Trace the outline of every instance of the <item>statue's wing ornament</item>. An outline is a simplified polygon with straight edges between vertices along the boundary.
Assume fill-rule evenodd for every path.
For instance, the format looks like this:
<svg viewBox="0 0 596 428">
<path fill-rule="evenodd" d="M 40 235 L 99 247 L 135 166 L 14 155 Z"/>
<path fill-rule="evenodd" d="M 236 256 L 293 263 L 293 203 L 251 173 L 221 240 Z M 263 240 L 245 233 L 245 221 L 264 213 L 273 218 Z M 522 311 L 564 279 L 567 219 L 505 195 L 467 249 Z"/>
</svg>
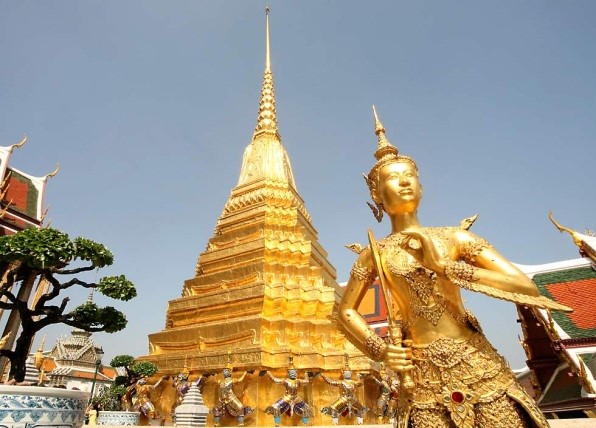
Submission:
<svg viewBox="0 0 596 428">
<path fill-rule="evenodd" d="M 480 214 L 476 214 L 474 215 L 466 218 L 460 221 L 460 223 L 459 227 L 464 230 L 469 230 L 474 223 L 477 219 L 479 215 Z"/>
<path fill-rule="evenodd" d="M 459 286 L 468 290 L 478 292 L 500 299 L 510 301 L 516 303 L 545 309 L 558 310 L 566 312 L 571 312 L 574 310 L 567 306 L 561 304 L 544 296 L 532 296 L 500 290 L 494 288 L 486 285 L 468 281 L 457 281 Z"/>
<path fill-rule="evenodd" d="M 348 244 L 344 246 L 349 249 L 354 252 L 354 253 L 359 254 L 364 250 L 364 248 L 361 244 L 357 243 L 351 243 L 353 244 Z"/>
</svg>

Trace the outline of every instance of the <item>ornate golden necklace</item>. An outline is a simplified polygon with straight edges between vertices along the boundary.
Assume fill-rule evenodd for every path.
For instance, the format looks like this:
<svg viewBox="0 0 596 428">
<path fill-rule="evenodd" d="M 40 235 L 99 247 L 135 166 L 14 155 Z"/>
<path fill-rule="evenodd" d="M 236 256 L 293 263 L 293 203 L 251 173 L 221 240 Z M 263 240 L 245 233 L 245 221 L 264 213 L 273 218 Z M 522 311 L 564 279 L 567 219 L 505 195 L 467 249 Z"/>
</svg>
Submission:
<svg viewBox="0 0 596 428">
<path fill-rule="evenodd" d="M 378 243 L 385 255 L 385 259 L 390 272 L 397 276 L 403 277 L 409 286 L 412 298 L 410 303 L 414 315 L 419 316 L 436 326 L 443 313 L 449 309 L 449 303 L 437 288 L 437 275 L 430 270 L 423 267 L 413 256 L 403 249 L 403 243 L 410 237 L 400 234 L 392 234 Z M 444 255 L 446 251 L 445 240 L 449 237 L 450 228 L 432 228 L 423 228 L 423 232 L 434 238 L 440 252 Z M 451 310 L 449 312 L 455 319 L 460 320 L 464 317 Z"/>
</svg>

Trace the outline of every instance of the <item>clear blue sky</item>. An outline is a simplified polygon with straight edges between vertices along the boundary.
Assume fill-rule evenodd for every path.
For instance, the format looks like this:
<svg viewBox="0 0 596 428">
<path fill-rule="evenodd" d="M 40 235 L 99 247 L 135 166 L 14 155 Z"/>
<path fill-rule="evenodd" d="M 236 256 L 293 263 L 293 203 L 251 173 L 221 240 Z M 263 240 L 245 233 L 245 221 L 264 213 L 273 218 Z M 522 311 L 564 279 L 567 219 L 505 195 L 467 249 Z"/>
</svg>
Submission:
<svg viewBox="0 0 596 428">
<path fill-rule="evenodd" d="M 372 226 L 379 237 L 390 231 L 387 222 L 377 226 L 365 203 L 369 197 L 360 173 L 370 170 L 375 143 L 370 106 L 375 103 L 392 143 L 418 161 L 425 191 L 419 217 L 425 225 L 455 225 L 466 216 L 481 214 L 473 230 L 486 238 L 512 261 L 523 264 L 539 264 L 579 257 L 568 236 L 561 236 L 547 220 L 549 208 L 560 222 L 575 229 L 596 228 L 595 176 L 596 108 L 596 2 L 590 1 L 384 1 L 369 2 L 339 1 L 271 2 L 272 65 L 275 74 L 278 118 L 283 142 L 291 159 L 297 184 L 340 282 L 346 280 L 354 256 L 343 244 L 366 241 L 366 229 Z M 41 176 L 61 163 L 61 173 L 49 182 L 46 198 L 52 225 L 74 236 L 82 235 L 104 243 L 116 254 L 116 263 L 107 273 L 126 273 L 137 285 L 140 297 L 126 304 L 115 304 L 127 313 L 130 325 L 122 333 L 94 335 L 110 357 L 120 353 L 148 354 L 148 334 L 164 328 L 167 302 L 181 295 L 183 281 L 193 276 L 198 254 L 203 250 L 239 174 L 243 150 L 250 142 L 255 123 L 264 62 L 264 2 L 160 1 L 0 1 L 0 6 L 0 145 L 10 145 L 27 132 L 29 143 L 13 154 L 11 166 Z M 483 323 L 488 336 L 516 368 L 524 365 L 513 305 L 470 294 L 467 302 Z M 47 329 L 49 345 L 69 329 L 63 327 Z M 87 296 L 75 293 L 71 302 L 78 303 Z M 100 304 L 114 303 L 98 296 Z"/>
</svg>

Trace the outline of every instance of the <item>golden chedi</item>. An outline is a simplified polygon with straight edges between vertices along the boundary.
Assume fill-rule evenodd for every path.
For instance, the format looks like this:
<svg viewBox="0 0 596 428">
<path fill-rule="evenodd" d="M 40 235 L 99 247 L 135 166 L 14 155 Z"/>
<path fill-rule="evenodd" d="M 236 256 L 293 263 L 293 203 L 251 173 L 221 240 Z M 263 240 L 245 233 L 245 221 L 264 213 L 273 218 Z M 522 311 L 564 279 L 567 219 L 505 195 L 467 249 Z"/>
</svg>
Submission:
<svg viewBox="0 0 596 428">
<path fill-rule="evenodd" d="M 217 386 L 230 351 L 236 372 L 230 373 L 235 380 L 245 371 L 250 371 L 233 389 L 245 406 L 251 406 L 255 411 L 244 420 L 245 425 L 273 425 L 273 420 L 264 410 L 283 393 L 283 385 L 277 385 L 267 376 L 259 377 L 258 372 L 265 369 L 278 378 L 285 376 L 289 358 L 293 356 L 295 368 L 300 371 L 340 373 L 344 363 L 344 354 L 350 354 L 353 369 L 368 369 L 370 361 L 345 339 L 333 315 L 339 301 L 335 269 L 327 259 L 327 254 L 319 243 L 309 214 L 297 190 L 289 158 L 282 144 L 278 130 L 273 77 L 269 45 L 269 18 L 266 14 L 266 60 L 257 121 L 252 140 L 245 150 L 237 186 L 233 189 L 204 252 L 199 255 L 195 276 L 185 282 L 181 297 L 169 302 L 164 330 L 149 335 L 150 355 L 142 358 L 157 364 L 160 375 L 177 375 L 187 363 L 192 382 L 202 374 L 217 373 L 204 381 L 203 398 L 211 409 L 218 400 Z M 301 391 L 306 401 L 317 409 L 331 401 L 334 391 L 317 378 Z M 162 399 L 162 408 L 171 408 L 175 399 L 175 394 Z M 236 419 L 221 416 L 220 423 L 235 425 Z M 312 423 L 321 423 L 321 414 L 316 411 Z M 300 422 L 299 415 L 296 420 L 284 422 L 290 425 Z M 213 416 L 209 416 L 208 423 L 213 424 Z"/>
<path fill-rule="evenodd" d="M 475 427 L 548 427 L 546 420 L 533 401 L 518 384 L 507 363 L 486 340 L 476 319 L 464 307 L 460 293 L 461 288 L 487 294 L 493 297 L 540 308 L 562 310 L 570 309 L 541 296 L 533 282 L 493 248 L 487 241 L 460 227 L 423 227 L 418 223 L 417 212 L 422 194 L 417 165 L 412 158 L 402 155 L 388 140 L 375 112 L 375 120 L 378 145 L 375 154 L 377 161 L 366 178 L 374 204 L 373 209 L 379 222 L 385 212 L 391 223 L 391 233 L 377 243 L 369 233 L 370 246 L 361 252 L 353 268 L 339 308 L 340 322 L 350 334 L 354 344 L 373 359 L 400 373 L 402 382 L 395 425 L 400 428 Z M 389 302 L 390 344 L 376 335 L 358 312 L 359 304 L 377 274 Z"/>
</svg>

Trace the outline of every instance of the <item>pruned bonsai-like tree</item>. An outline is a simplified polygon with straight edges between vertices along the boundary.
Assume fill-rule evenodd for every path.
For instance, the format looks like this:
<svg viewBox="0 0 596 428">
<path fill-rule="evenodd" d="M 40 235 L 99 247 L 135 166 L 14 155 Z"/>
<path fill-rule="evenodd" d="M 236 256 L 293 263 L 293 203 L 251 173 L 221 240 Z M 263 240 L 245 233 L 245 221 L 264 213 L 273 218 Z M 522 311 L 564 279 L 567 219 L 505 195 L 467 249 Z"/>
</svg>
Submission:
<svg viewBox="0 0 596 428">
<path fill-rule="evenodd" d="M 136 290 L 133 284 L 122 275 L 102 277 L 98 282 L 85 282 L 77 275 L 112 265 L 114 259 L 113 255 L 104 245 L 81 237 L 71 240 L 67 234 L 51 228 L 29 228 L 10 236 L 0 236 L 0 308 L 6 311 L 18 311 L 21 326 L 21 330 L 12 349 L 0 349 L 0 355 L 10 360 L 10 371 L 9 378 L 19 382 L 24 380 L 26 369 L 26 360 L 36 333 L 48 325 L 61 323 L 90 332 L 116 332 L 125 328 L 127 323 L 125 314 L 111 306 L 101 307 L 90 301 L 84 303 L 71 310 L 66 310 L 70 297 L 61 297 L 72 287 L 78 286 L 96 290 L 102 294 L 118 300 L 127 301 L 136 296 Z M 42 290 L 47 287 L 37 300 L 30 302 L 28 293 L 23 291 L 30 290 L 36 285 Z"/>
</svg>

